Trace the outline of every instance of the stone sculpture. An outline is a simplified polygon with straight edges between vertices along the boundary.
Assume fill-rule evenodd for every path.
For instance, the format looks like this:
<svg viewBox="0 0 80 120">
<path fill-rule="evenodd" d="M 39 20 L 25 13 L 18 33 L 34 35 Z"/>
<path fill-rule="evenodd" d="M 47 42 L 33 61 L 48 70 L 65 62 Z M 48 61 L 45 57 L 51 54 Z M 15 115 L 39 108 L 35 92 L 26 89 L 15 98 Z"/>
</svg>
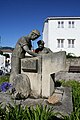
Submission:
<svg viewBox="0 0 80 120">
<path fill-rule="evenodd" d="M 38 46 L 38 47 L 35 51 L 36 53 L 41 54 L 45 54 L 52 53 L 52 52 L 49 48 L 45 47 L 44 48 L 44 44 L 45 44 L 43 40 L 40 40 L 37 42 Z"/>
<path fill-rule="evenodd" d="M 30 89 L 30 84 L 29 79 L 27 75 L 21 74 L 21 59 L 24 58 L 25 58 L 25 54 L 26 52 L 33 56 L 37 56 L 37 53 L 32 52 L 31 49 L 32 46 L 31 41 L 32 39 L 32 41 L 36 39 L 40 36 L 40 32 L 37 30 L 32 30 L 32 31 L 29 35 L 21 37 L 16 44 L 15 48 L 14 49 L 12 54 L 11 67 L 10 82 L 16 90 L 15 95 L 15 99 L 16 97 L 20 98 L 18 97 L 23 98 L 27 98 L 30 93 L 31 87 Z"/>
<path fill-rule="evenodd" d="M 10 82 L 12 83 L 14 79 L 14 78 L 17 74 L 21 74 L 21 59 L 24 58 L 25 58 L 25 53 L 27 52 L 33 56 L 37 56 L 37 54 L 33 53 L 31 50 L 32 45 L 31 44 L 31 40 L 35 40 L 36 39 L 40 36 L 40 32 L 37 30 L 32 30 L 32 31 L 29 35 L 21 37 L 16 44 L 15 48 L 14 49 L 12 54 L 11 67 Z"/>
</svg>

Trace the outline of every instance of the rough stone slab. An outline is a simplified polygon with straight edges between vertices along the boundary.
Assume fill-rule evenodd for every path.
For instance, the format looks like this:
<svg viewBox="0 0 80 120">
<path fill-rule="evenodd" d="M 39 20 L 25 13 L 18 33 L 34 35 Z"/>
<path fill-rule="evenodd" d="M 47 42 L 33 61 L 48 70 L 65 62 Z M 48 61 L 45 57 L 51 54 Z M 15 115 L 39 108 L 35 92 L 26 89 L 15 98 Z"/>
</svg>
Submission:
<svg viewBox="0 0 80 120">
<path fill-rule="evenodd" d="M 0 104 L 2 107 L 3 108 L 7 105 L 15 106 L 13 105 L 15 105 L 14 102 L 15 104 L 13 97 L 9 94 L 8 94 L 5 92 L 0 92 Z"/>
<path fill-rule="evenodd" d="M 54 93 L 53 95 L 49 97 L 47 101 L 49 102 L 47 103 L 54 104 L 61 102 L 62 98 L 62 94 L 58 93 Z"/>
<path fill-rule="evenodd" d="M 24 100 L 16 100 L 12 99 L 12 96 L 6 93 L 4 93 L 0 92 L 0 102 L 3 106 L 4 107 L 7 103 L 7 105 L 10 104 L 13 106 L 14 106 L 14 103 L 18 105 L 19 104 L 23 104 L 21 105 L 25 107 L 26 105 L 30 107 L 31 106 L 37 107 L 35 106 L 38 105 L 46 105 L 50 107 L 52 107 L 54 113 L 55 112 L 59 112 L 63 114 L 64 115 L 70 115 L 73 110 L 72 98 L 71 89 L 70 87 L 63 87 L 64 91 L 63 96 L 61 101 L 56 104 L 52 105 L 54 104 L 50 104 L 46 101 L 49 99 L 41 98 L 36 99 L 28 98 Z"/>
<path fill-rule="evenodd" d="M 68 81 L 69 80 L 75 80 L 80 82 L 80 73 L 70 73 L 65 71 L 61 71 L 56 73 L 55 74 L 55 81 L 64 80 Z"/>
<path fill-rule="evenodd" d="M 66 115 L 66 114 L 70 115 L 73 110 L 72 98 L 72 94 L 71 89 L 72 91 L 71 87 L 65 87 L 63 88 L 64 90 L 63 96 L 61 104 L 56 105 L 58 104 L 56 104 L 54 107 L 56 111 L 60 111 L 62 113 Z"/>
<path fill-rule="evenodd" d="M 27 98 L 30 94 L 31 90 L 31 86 L 29 77 L 27 75 L 23 74 L 19 74 L 15 76 L 14 83 L 14 87 L 16 91 L 14 95 L 15 97 L 15 98 L 19 99 L 22 98 Z M 19 98 L 19 97 L 20 97 L 21 98 Z"/>
<path fill-rule="evenodd" d="M 56 89 L 55 92 L 57 94 L 63 94 L 64 91 L 63 91 Z"/>
</svg>

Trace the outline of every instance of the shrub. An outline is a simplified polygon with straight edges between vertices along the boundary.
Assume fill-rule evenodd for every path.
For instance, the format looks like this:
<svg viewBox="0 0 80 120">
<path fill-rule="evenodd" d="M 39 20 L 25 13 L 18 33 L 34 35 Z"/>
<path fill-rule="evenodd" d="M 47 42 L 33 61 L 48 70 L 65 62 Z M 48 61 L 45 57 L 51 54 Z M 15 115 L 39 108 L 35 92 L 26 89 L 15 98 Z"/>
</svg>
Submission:
<svg viewBox="0 0 80 120">
<path fill-rule="evenodd" d="M 0 76 L 0 84 L 2 84 L 4 82 L 9 82 L 9 77 L 11 76 L 7 75 L 5 76 Z"/>
</svg>

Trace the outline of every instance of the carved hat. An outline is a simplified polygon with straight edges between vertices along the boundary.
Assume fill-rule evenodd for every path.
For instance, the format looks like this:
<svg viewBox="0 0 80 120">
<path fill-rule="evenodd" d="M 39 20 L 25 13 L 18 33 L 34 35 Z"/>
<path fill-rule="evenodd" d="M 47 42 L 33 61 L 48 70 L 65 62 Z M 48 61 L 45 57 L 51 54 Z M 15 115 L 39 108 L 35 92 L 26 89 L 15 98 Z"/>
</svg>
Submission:
<svg viewBox="0 0 80 120">
<path fill-rule="evenodd" d="M 39 36 L 40 36 L 40 32 L 39 31 L 35 29 L 36 30 L 32 30 L 32 33 L 34 33 L 38 35 Z"/>
<path fill-rule="evenodd" d="M 43 40 L 39 40 L 37 43 L 38 45 L 43 44 L 44 45 L 45 44 Z"/>
</svg>

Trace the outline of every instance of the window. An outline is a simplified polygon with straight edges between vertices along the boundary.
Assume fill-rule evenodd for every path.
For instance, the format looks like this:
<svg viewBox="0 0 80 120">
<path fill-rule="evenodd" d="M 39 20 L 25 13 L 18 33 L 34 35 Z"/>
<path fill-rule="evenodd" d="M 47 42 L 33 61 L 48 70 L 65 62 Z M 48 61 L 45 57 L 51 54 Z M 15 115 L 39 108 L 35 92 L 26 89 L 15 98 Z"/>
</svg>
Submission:
<svg viewBox="0 0 80 120">
<path fill-rule="evenodd" d="M 72 40 L 72 48 L 74 48 L 74 40 Z"/>
<path fill-rule="evenodd" d="M 71 28 L 71 21 L 69 21 L 69 28 Z"/>
<path fill-rule="evenodd" d="M 69 28 L 74 28 L 74 21 L 69 21 L 68 24 L 69 24 Z"/>
<path fill-rule="evenodd" d="M 74 43 L 75 39 L 68 39 L 68 48 L 74 48 Z"/>
<path fill-rule="evenodd" d="M 72 21 L 72 28 L 74 28 L 74 21 Z"/>
<path fill-rule="evenodd" d="M 63 48 L 64 46 L 64 39 L 57 39 L 57 47 L 59 48 Z"/>
<path fill-rule="evenodd" d="M 64 22 L 62 20 L 61 24 L 61 28 L 64 28 Z"/>
<path fill-rule="evenodd" d="M 68 40 L 68 48 L 70 48 L 71 44 L 71 40 Z"/>
<path fill-rule="evenodd" d="M 60 48 L 60 39 L 57 39 L 58 43 L 58 48 Z"/>
<path fill-rule="evenodd" d="M 58 28 L 64 28 L 64 22 L 62 21 L 58 21 Z"/>
<path fill-rule="evenodd" d="M 58 23 L 58 28 L 60 28 L 60 20 Z"/>
</svg>

